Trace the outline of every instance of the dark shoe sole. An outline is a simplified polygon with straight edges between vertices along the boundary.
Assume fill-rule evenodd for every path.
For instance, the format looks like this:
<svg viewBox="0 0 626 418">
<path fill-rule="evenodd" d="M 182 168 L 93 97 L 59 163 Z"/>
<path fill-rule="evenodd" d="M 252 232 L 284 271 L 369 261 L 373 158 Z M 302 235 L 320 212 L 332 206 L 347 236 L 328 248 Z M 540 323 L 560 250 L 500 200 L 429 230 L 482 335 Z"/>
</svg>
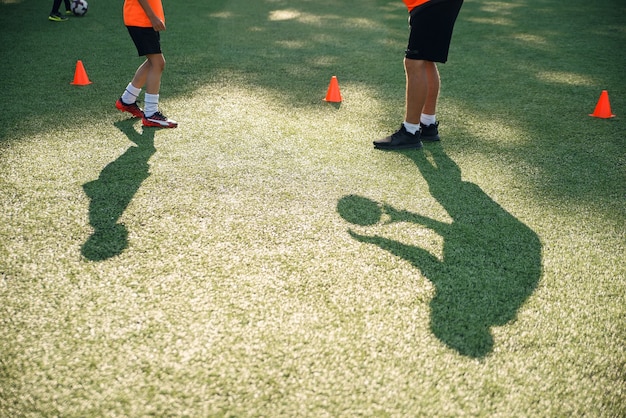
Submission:
<svg viewBox="0 0 626 418">
<path fill-rule="evenodd" d="M 421 143 L 410 144 L 406 144 L 387 146 L 379 144 L 374 144 L 374 148 L 376 149 L 383 150 L 389 150 L 410 149 L 418 149 L 422 148 L 422 143 L 420 142 Z"/>
<path fill-rule="evenodd" d="M 177 128 L 178 124 L 169 123 L 167 124 L 161 124 L 156 122 L 152 122 L 143 117 L 142 121 L 142 125 L 145 127 L 156 128 L 166 129 Z"/>
</svg>

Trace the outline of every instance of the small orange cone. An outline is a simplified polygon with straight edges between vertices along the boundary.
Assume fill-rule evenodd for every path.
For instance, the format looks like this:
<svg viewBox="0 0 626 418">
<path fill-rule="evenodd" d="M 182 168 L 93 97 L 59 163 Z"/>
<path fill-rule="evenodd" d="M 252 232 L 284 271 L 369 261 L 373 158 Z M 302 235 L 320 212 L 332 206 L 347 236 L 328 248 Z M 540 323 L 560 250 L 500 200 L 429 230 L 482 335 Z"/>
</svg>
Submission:
<svg viewBox="0 0 626 418">
<path fill-rule="evenodd" d="M 323 99 L 327 102 L 338 103 L 342 102 L 342 97 L 341 95 L 337 77 L 336 76 L 332 76 L 325 99 Z"/>
<path fill-rule="evenodd" d="M 611 118 L 616 116 L 612 114 L 607 90 L 603 90 L 601 94 L 598 102 L 593 113 L 589 115 L 594 117 L 601 118 Z"/>
<path fill-rule="evenodd" d="M 88 77 L 83 64 L 81 60 L 78 60 L 76 66 L 74 78 L 73 82 L 70 84 L 75 85 L 87 85 L 92 83 L 88 78 Z"/>
</svg>

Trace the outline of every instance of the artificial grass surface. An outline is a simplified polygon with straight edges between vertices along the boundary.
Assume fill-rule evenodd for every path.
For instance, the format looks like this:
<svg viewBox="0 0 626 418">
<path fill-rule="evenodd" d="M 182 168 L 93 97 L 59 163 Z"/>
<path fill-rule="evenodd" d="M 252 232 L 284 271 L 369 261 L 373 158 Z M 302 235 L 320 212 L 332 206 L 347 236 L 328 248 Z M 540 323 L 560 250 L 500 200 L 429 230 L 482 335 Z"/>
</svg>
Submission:
<svg viewBox="0 0 626 418">
<path fill-rule="evenodd" d="M 94 1 L 87 17 L 64 23 L 47 23 L 41 4 L 0 2 L 3 59 L 0 65 L 5 99 L 0 105 L 4 121 L 0 131 L 0 416 L 509 416 L 624 416 L 624 200 L 623 71 L 624 8 L 613 1 L 614 10 L 576 0 L 565 11 L 558 1 L 521 0 L 512 2 L 465 2 L 457 25 L 449 64 L 440 67 L 444 83 L 439 114 L 443 142 L 410 152 L 378 152 L 369 142 L 398 128 L 403 106 L 402 49 L 406 40 L 406 14 L 400 1 L 367 1 L 359 6 L 328 1 L 186 2 L 185 7 L 165 3 L 169 26 L 162 39 L 167 61 L 161 102 L 164 112 L 181 123 L 176 130 L 147 130 L 112 106 L 139 63 L 120 19 L 120 10 Z M 603 121 L 588 116 L 602 89 L 608 88 L 616 119 Z M 331 75 L 338 75 L 345 102 L 335 107 L 321 101 Z M 84 61 L 92 86 L 70 86 L 76 59 Z"/>
</svg>

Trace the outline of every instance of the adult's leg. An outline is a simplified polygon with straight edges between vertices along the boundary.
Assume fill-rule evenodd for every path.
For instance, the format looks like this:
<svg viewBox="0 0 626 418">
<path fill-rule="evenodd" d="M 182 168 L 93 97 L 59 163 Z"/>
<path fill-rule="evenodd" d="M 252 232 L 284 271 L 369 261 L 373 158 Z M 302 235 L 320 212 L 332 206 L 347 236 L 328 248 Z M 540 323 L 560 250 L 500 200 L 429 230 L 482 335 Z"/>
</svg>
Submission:
<svg viewBox="0 0 626 418">
<path fill-rule="evenodd" d="M 427 82 L 427 93 L 425 103 L 421 113 L 428 115 L 435 115 L 436 113 L 437 104 L 440 90 L 440 77 L 436 63 L 431 61 L 425 61 L 425 67 Z"/>
<path fill-rule="evenodd" d="M 428 62 L 423 60 L 417 60 L 405 58 L 404 62 L 406 77 L 406 95 L 405 122 L 413 124 L 419 124 L 421 115 L 427 100 L 428 94 L 428 79 L 427 72 Z"/>
</svg>

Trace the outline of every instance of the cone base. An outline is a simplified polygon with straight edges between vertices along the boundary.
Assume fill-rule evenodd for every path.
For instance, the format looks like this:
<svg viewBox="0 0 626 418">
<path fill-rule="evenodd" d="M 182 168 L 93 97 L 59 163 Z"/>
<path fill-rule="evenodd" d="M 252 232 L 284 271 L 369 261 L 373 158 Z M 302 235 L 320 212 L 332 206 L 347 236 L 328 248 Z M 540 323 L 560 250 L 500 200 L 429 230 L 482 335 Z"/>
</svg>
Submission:
<svg viewBox="0 0 626 418">
<path fill-rule="evenodd" d="M 607 115 L 603 115 L 589 114 L 589 116 L 597 118 L 606 119 L 613 118 L 617 116 L 613 114 Z"/>
</svg>

